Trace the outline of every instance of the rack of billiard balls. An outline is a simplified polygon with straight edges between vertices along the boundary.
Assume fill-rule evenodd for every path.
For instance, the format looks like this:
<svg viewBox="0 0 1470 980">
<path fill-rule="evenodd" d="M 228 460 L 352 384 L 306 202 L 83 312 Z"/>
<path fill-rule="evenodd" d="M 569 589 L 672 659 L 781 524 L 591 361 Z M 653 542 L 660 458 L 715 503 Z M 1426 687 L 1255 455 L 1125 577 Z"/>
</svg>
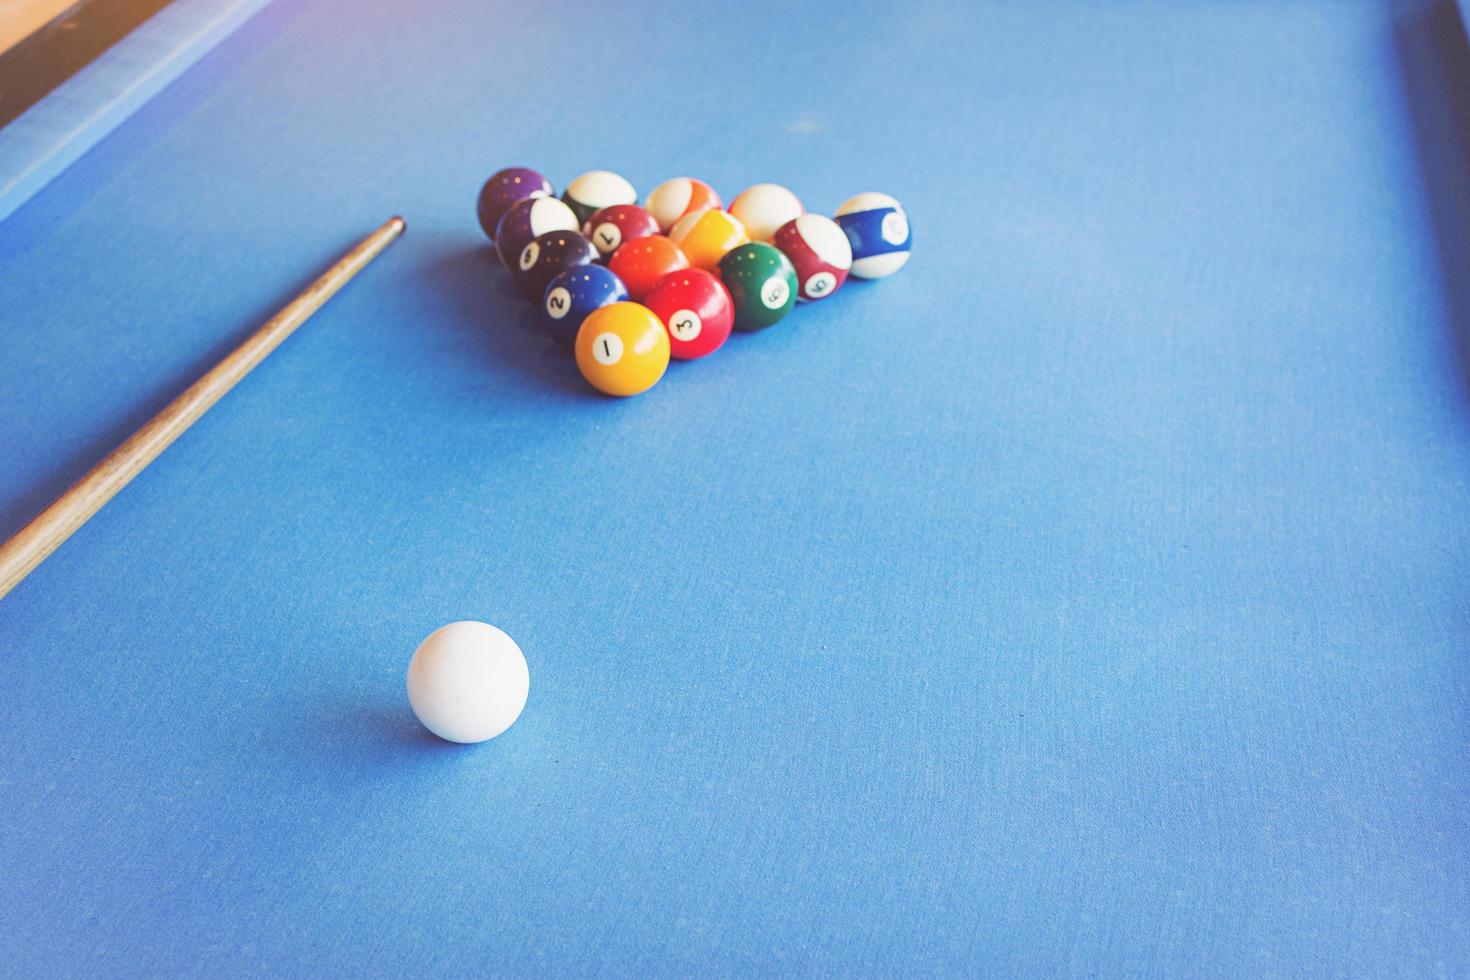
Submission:
<svg viewBox="0 0 1470 980">
<path fill-rule="evenodd" d="M 797 196 L 782 186 L 763 182 L 741 192 L 726 210 L 720 197 L 706 182 L 683 176 L 659 184 L 639 206 L 635 189 L 625 178 L 608 171 L 593 171 L 575 178 L 558 199 L 550 182 L 534 169 L 515 167 L 498 171 L 483 185 L 476 206 L 481 226 L 528 299 L 539 304 L 538 316 L 550 335 L 572 345 L 579 370 L 591 385 L 609 395 L 630 396 L 648 390 L 662 378 L 671 359 L 702 359 L 721 347 L 733 331 L 758 331 L 781 321 L 798 301 L 815 302 L 834 294 L 850 275 L 871 280 L 886 277 L 905 265 L 912 245 L 908 217 L 897 200 L 873 191 L 850 198 L 830 217 L 806 212 Z"/>
</svg>

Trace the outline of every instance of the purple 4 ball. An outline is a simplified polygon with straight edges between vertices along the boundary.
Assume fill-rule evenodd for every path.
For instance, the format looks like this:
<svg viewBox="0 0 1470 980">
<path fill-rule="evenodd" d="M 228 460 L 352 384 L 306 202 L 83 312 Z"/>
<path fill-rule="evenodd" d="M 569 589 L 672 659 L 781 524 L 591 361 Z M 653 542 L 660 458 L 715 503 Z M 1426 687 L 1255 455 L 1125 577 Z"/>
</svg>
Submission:
<svg viewBox="0 0 1470 980">
<path fill-rule="evenodd" d="M 537 237 L 523 248 L 518 257 L 514 273 L 525 295 L 534 301 L 542 301 L 550 280 L 568 268 L 593 264 L 600 255 L 592 242 L 576 231 L 552 231 Z"/>
<path fill-rule="evenodd" d="M 518 201 L 535 196 L 555 196 L 553 185 L 540 172 L 524 167 L 513 167 L 498 171 L 487 180 L 480 191 L 477 203 L 477 212 L 480 225 L 491 241 L 495 241 L 498 223 L 506 211 Z"/>
</svg>

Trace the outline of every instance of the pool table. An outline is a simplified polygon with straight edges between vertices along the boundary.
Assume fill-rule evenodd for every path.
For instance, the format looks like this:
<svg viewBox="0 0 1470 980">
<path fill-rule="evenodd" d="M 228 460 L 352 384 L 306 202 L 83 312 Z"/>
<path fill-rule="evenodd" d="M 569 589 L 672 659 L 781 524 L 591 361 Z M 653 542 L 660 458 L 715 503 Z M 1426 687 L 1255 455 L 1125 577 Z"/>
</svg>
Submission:
<svg viewBox="0 0 1470 980">
<path fill-rule="evenodd" d="M 0 537 L 10 534 L 353 243 L 396 212 L 408 232 L 0 603 L 0 971 L 23 975 L 1353 975 L 1462 976 L 1470 971 L 1470 60 L 1460 7 L 1452 2 L 658 4 L 275 0 L 0 224 Z M 491 171 L 518 163 L 565 181 L 595 167 L 620 171 L 640 189 L 689 173 L 724 193 L 774 180 L 823 213 L 862 190 L 903 200 L 914 226 L 914 258 L 892 279 L 852 283 L 622 401 L 598 395 L 538 325 L 475 222 L 475 192 Z M 431 629 L 460 618 L 493 622 L 519 641 L 531 668 L 531 700 L 510 731 L 477 747 L 443 743 L 417 724 L 404 695 L 408 657 Z"/>
</svg>

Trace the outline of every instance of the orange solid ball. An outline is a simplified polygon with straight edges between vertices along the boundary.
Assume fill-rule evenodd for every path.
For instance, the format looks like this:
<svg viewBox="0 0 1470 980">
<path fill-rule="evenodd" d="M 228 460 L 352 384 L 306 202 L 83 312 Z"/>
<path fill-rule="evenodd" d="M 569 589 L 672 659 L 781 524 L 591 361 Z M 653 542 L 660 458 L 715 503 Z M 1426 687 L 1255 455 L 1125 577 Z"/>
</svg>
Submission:
<svg viewBox="0 0 1470 980">
<path fill-rule="evenodd" d="M 689 268 L 690 264 L 682 250 L 670 239 L 661 235 L 653 235 L 625 243 L 614 254 L 607 265 L 619 277 L 627 288 L 631 299 L 640 300 L 661 277 L 671 272 Z"/>
<path fill-rule="evenodd" d="M 670 344 L 668 335 L 660 319 L 648 308 L 634 302 L 618 302 L 600 308 L 588 315 L 579 329 L 575 344 L 575 357 L 579 370 L 592 386 L 609 395 L 625 397 L 642 393 L 658 382 L 667 369 L 670 359 Z"/>
<path fill-rule="evenodd" d="M 727 253 L 751 240 L 742 222 L 729 212 L 711 209 L 699 213 L 687 215 L 674 225 L 669 236 L 683 251 L 693 267 L 709 271 L 717 268 L 720 261 Z"/>
</svg>

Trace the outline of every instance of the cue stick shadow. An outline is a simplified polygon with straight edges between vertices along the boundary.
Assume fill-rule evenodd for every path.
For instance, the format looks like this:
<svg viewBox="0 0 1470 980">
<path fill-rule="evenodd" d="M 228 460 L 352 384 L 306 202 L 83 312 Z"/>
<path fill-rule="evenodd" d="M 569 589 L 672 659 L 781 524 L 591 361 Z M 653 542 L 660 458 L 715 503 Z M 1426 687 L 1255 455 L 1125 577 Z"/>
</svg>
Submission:
<svg viewBox="0 0 1470 980">
<path fill-rule="evenodd" d="M 1393 45 L 1403 86 L 1434 235 L 1451 342 L 1456 354 L 1461 393 L 1470 408 L 1470 40 L 1455 0 L 1437 0 L 1426 8 L 1403 13 L 1393 23 Z"/>
<path fill-rule="evenodd" d="M 493 365 L 516 371 L 533 383 L 565 392 L 580 399 L 606 401 L 585 383 L 577 368 L 571 348 L 548 337 L 538 322 L 534 305 L 527 301 L 488 243 L 478 245 L 454 247 L 440 253 L 429 263 L 425 276 L 433 287 L 452 300 L 460 315 L 446 326 L 469 338 Z"/>
</svg>

